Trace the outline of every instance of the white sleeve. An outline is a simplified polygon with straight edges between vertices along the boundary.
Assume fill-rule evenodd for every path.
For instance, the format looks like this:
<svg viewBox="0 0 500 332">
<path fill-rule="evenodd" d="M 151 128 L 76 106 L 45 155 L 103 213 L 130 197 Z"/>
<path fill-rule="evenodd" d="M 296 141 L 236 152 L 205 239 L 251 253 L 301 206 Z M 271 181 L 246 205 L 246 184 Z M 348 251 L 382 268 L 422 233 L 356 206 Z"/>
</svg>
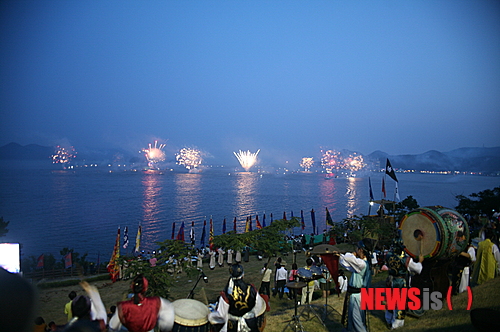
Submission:
<svg viewBox="0 0 500 332">
<path fill-rule="evenodd" d="M 218 305 L 216 311 L 210 313 L 208 317 L 209 322 L 213 325 L 220 324 L 223 322 L 223 326 L 220 332 L 227 332 L 227 324 L 228 316 L 229 304 L 224 300 L 222 296 L 220 296 L 219 299 Z"/>
<path fill-rule="evenodd" d="M 107 322 L 107 313 L 98 291 L 96 287 L 90 287 L 87 291 L 88 296 L 91 300 L 91 316 L 92 320 L 103 320 L 106 324 Z"/>
<path fill-rule="evenodd" d="M 476 257 L 475 250 L 472 246 L 470 247 L 469 248 L 467 252 L 470 256 L 471 261 L 473 264 L 476 260 Z"/>
<path fill-rule="evenodd" d="M 114 314 L 111 318 L 109 322 L 109 329 L 112 331 L 118 331 L 122 328 L 122 324 L 119 318 L 118 311 L 118 307 Z"/>
<path fill-rule="evenodd" d="M 340 264 L 345 268 L 351 272 L 354 272 L 359 273 L 365 268 L 366 264 L 366 262 L 362 259 L 358 258 L 351 253 L 347 253 L 345 254 L 341 254 L 340 257 Z"/>
<path fill-rule="evenodd" d="M 158 316 L 158 325 L 161 331 L 171 331 L 174 325 L 175 313 L 173 305 L 171 302 L 163 298 L 160 298 L 161 302 L 159 311 Z"/>
<path fill-rule="evenodd" d="M 492 251 L 492 253 L 496 261 L 497 265 L 497 269 L 500 274 L 500 252 L 497 245 L 493 244 Z"/>
<path fill-rule="evenodd" d="M 422 263 L 418 262 L 413 262 L 415 261 L 411 258 L 410 257 L 407 268 L 409 272 L 419 274 L 421 273 L 422 269 L 423 268 Z"/>
</svg>

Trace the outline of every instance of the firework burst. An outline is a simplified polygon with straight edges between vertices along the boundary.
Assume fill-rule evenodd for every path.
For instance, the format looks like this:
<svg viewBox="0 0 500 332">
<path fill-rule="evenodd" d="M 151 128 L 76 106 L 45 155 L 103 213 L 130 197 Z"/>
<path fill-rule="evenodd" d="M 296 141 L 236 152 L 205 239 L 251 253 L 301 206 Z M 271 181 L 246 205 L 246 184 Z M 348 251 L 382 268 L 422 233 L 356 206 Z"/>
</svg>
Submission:
<svg viewBox="0 0 500 332">
<path fill-rule="evenodd" d="M 66 148 L 58 145 L 55 148 L 54 154 L 51 157 L 53 163 L 56 164 L 61 164 L 68 165 L 71 161 L 72 159 L 76 158 L 76 154 L 77 154 L 73 146 Z"/>
<path fill-rule="evenodd" d="M 300 167 L 302 167 L 305 171 L 309 171 L 312 167 L 314 163 L 314 161 L 312 157 L 304 157 L 300 163 Z"/>
<path fill-rule="evenodd" d="M 341 167 L 341 163 L 340 152 L 333 150 L 327 150 L 325 151 L 321 150 L 322 157 L 321 158 L 321 165 L 325 170 L 328 173 L 333 173 L 333 172 Z"/>
<path fill-rule="evenodd" d="M 196 169 L 196 167 L 200 166 L 203 160 L 202 157 L 201 151 L 197 149 L 193 148 L 182 148 L 176 155 L 177 164 L 185 166 L 188 170 L 192 170 Z"/>
<path fill-rule="evenodd" d="M 158 144 L 158 141 L 154 141 L 154 146 L 150 143 L 148 148 L 147 149 L 143 149 L 142 152 L 144 152 L 146 158 L 149 166 L 153 166 L 153 165 L 163 161 L 165 160 L 165 154 L 163 150 L 162 149 L 167 145 L 165 144 Z"/>
<path fill-rule="evenodd" d="M 249 150 L 245 151 L 241 151 L 240 149 L 238 153 L 234 152 L 233 151 L 234 154 L 237 158 L 240 163 L 241 167 L 247 171 L 253 166 L 254 166 L 257 161 L 257 156 L 260 151 L 260 148 L 256 153 L 251 153 Z"/>
</svg>

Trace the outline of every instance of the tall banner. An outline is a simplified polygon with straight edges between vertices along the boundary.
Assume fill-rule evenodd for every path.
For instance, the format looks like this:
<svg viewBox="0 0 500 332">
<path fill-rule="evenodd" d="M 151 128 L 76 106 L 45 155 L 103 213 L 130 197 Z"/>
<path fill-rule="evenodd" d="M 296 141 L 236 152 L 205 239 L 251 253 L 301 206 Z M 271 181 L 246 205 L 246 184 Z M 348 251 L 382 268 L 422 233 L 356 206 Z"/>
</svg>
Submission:
<svg viewBox="0 0 500 332">
<path fill-rule="evenodd" d="M 206 217 L 204 220 L 203 231 L 202 229 L 202 234 L 201 238 L 200 243 L 203 249 L 204 246 L 205 248 L 206 242 L 205 244 L 206 232 Z"/>
<path fill-rule="evenodd" d="M 172 226 L 171 239 L 174 240 L 175 238 L 175 229 L 176 225 L 175 220 L 172 224 Z"/>
<path fill-rule="evenodd" d="M 128 246 L 129 242 L 128 231 L 128 227 L 126 226 L 124 230 L 124 242 L 123 247 L 125 250 Z"/>
<path fill-rule="evenodd" d="M 266 227 L 266 215 L 264 212 L 263 217 L 262 227 Z"/>
<path fill-rule="evenodd" d="M 134 252 L 139 252 L 140 245 L 142 232 L 142 228 L 141 225 L 139 225 L 136 237 L 136 243 L 135 247 Z"/>
<path fill-rule="evenodd" d="M 226 232 L 226 217 L 224 217 L 223 222 L 222 230 L 222 234 L 225 234 Z"/>
<path fill-rule="evenodd" d="M 118 259 L 120 255 L 120 228 L 118 228 L 117 234 L 114 247 L 113 253 L 109 262 L 107 266 L 107 269 L 110 275 L 112 282 L 116 282 L 119 276 L 119 268 Z"/>
<path fill-rule="evenodd" d="M 65 266 L 65 268 L 69 268 L 72 267 L 72 253 L 70 252 L 66 254 L 64 258 Z"/>
<path fill-rule="evenodd" d="M 180 241 L 185 242 L 184 225 L 184 221 L 182 221 L 179 231 L 177 235 L 177 238 L 176 239 Z"/>
<path fill-rule="evenodd" d="M 258 215 L 256 215 L 256 225 L 257 229 L 262 229 L 262 226 L 259 221 Z"/>
<path fill-rule="evenodd" d="M 195 245 L 195 234 L 194 225 L 194 221 L 193 219 L 190 231 L 190 241 L 193 246 Z"/>
<path fill-rule="evenodd" d="M 330 226 L 334 226 L 334 224 L 331 216 L 327 207 L 326 208 L 326 225 Z"/>
<path fill-rule="evenodd" d="M 233 230 L 236 234 L 237 232 L 237 219 L 238 218 L 234 217 L 233 224 Z"/>
<path fill-rule="evenodd" d="M 313 208 L 310 212 L 311 214 L 311 220 L 313 229 L 313 233 L 316 235 L 317 234 L 316 225 L 315 212 Z"/>
<path fill-rule="evenodd" d="M 213 239 L 214 235 L 213 224 L 212 215 L 210 218 L 210 223 L 209 238 L 209 242 L 210 250 L 213 250 Z"/>
<path fill-rule="evenodd" d="M 43 269 L 44 267 L 44 254 L 43 254 L 38 257 L 37 262 L 36 268 L 39 269 Z"/>
<path fill-rule="evenodd" d="M 391 164 L 389 160 L 390 159 L 387 159 L 386 164 L 386 171 L 385 169 L 386 174 L 390 176 L 394 181 L 398 182 L 394 169 L 393 169 Z"/>
<path fill-rule="evenodd" d="M 386 198 L 386 192 L 385 183 L 385 179 L 382 179 L 382 188 L 383 198 Z"/>
<path fill-rule="evenodd" d="M 374 197 L 371 183 L 371 179 L 369 176 L 369 189 L 370 201 L 373 201 L 374 199 Z"/>
<path fill-rule="evenodd" d="M 304 230 L 305 228 L 305 222 L 304 217 L 303 210 L 301 210 L 301 229 Z"/>
</svg>

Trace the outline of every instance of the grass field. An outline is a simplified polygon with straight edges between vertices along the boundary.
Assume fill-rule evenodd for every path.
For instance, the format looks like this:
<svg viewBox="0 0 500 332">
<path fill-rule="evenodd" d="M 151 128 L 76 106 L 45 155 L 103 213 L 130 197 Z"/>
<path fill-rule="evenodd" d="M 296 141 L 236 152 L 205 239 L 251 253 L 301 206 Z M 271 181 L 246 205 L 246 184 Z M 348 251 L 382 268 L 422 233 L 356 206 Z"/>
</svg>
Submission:
<svg viewBox="0 0 500 332">
<path fill-rule="evenodd" d="M 454 310 L 450 311 L 445 304 L 440 311 L 429 310 L 422 318 L 407 317 L 403 331 L 451 331 L 456 332 L 475 331 L 470 322 L 470 313 L 466 310 L 467 302 L 467 293 L 462 293 L 453 298 L 453 306 Z M 331 295 L 328 299 L 328 307 L 325 306 L 325 300 L 320 297 L 320 291 L 316 291 L 312 306 L 322 319 L 327 329 L 313 314 L 305 315 L 300 315 L 300 320 L 306 331 L 341 331 L 342 327 L 340 323 L 343 300 L 343 296 Z M 67 296 L 70 291 L 74 290 L 81 294 L 83 293 L 79 285 L 39 289 L 39 316 L 43 317 L 47 323 L 52 320 L 59 324 L 65 324 L 64 306 L 69 300 Z M 223 268 L 217 268 L 211 271 L 207 267 L 204 271 L 208 278 L 208 283 L 200 281 L 195 290 L 194 298 L 205 303 L 215 303 L 228 278 L 228 269 L 227 265 Z M 280 300 L 276 297 L 271 297 L 271 311 L 266 313 L 266 326 L 265 331 L 272 332 L 283 331 L 294 314 L 293 301 L 286 299 Z M 500 277 L 473 288 L 473 301 L 472 308 L 488 308 L 499 310 L 500 317 Z M 113 283 L 106 281 L 89 282 L 99 288 L 104 305 L 108 308 L 125 298 L 129 290 L 130 280 Z M 169 300 L 173 301 L 187 297 L 197 280 L 187 280 L 185 274 L 179 274 L 176 278 L 175 286 L 171 290 Z M 245 280 L 259 287 L 261 278 L 260 270 L 265 261 L 258 261 L 255 257 L 251 257 L 249 263 L 243 263 L 245 270 Z M 371 311 L 369 315 L 370 332 L 387 331 L 383 311 Z M 373 279 L 373 287 L 383 287 L 387 272 L 382 272 Z M 299 267 L 304 266 L 306 258 L 304 254 L 298 254 L 296 259 Z M 284 259 L 288 262 L 287 269 L 291 266 L 293 256 L 285 256 Z M 299 307 L 299 315 L 305 308 Z M 327 307 L 327 316 L 323 315 Z M 287 331 L 294 331 L 290 326 Z"/>
</svg>

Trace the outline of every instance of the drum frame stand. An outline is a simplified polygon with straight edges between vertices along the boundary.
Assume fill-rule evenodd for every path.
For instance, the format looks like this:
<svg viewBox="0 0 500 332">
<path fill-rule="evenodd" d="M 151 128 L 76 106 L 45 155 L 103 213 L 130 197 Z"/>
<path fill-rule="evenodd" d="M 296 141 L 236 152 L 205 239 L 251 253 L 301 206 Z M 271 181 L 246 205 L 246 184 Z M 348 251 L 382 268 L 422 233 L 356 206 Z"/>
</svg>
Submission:
<svg viewBox="0 0 500 332">
<path fill-rule="evenodd" d="M 307 314 L 307 320 L 312 320 L 313 318 L 317 318 L 319 322 L 323 325 L 323 326 L 327 331 L 327 328 L 325 324 L 318 313 L 309 302 L 310 287 L 308 284 L 307 286 L 306 303 L 304 304 L 299 305 L 304 307 L 303 308 L 300 314 L 300 316 L 304 316 L 306 312 Z M 311 318 L 311 312 L 313 316 Z"/>
<path fill-rule="evenodd" d="M 333 312 L 338 312 L 332 307 L 334 306 L 328 305 L 328 298 L 329 294 L 328 293 L 327 296 L 325 298 L 325 304 L 323 305 L 324 309 L 323 314 L 323 320 L 326 320 L 329 314 Z M 331 309 L 329 312 L 328 308 L 332 308 Z M 329 293 L 329 291 L 327 292 Z"/>
<path fill-rule="evenodd" d="M 288 323 L 283 330 L 283 332 L 285 332 L 289 327 L 293 328 L 294 332 L 300 331 L 301 332 L 305 332 L 304 328 L 300 320 L 300 318 L 297 312 L 298 305 L 297 304 L 297 295 L 295 291 L 294 296 L 294 314 L 291 320 L 286 321 L 284 322 L 289 322 Z"/>
</svg>

